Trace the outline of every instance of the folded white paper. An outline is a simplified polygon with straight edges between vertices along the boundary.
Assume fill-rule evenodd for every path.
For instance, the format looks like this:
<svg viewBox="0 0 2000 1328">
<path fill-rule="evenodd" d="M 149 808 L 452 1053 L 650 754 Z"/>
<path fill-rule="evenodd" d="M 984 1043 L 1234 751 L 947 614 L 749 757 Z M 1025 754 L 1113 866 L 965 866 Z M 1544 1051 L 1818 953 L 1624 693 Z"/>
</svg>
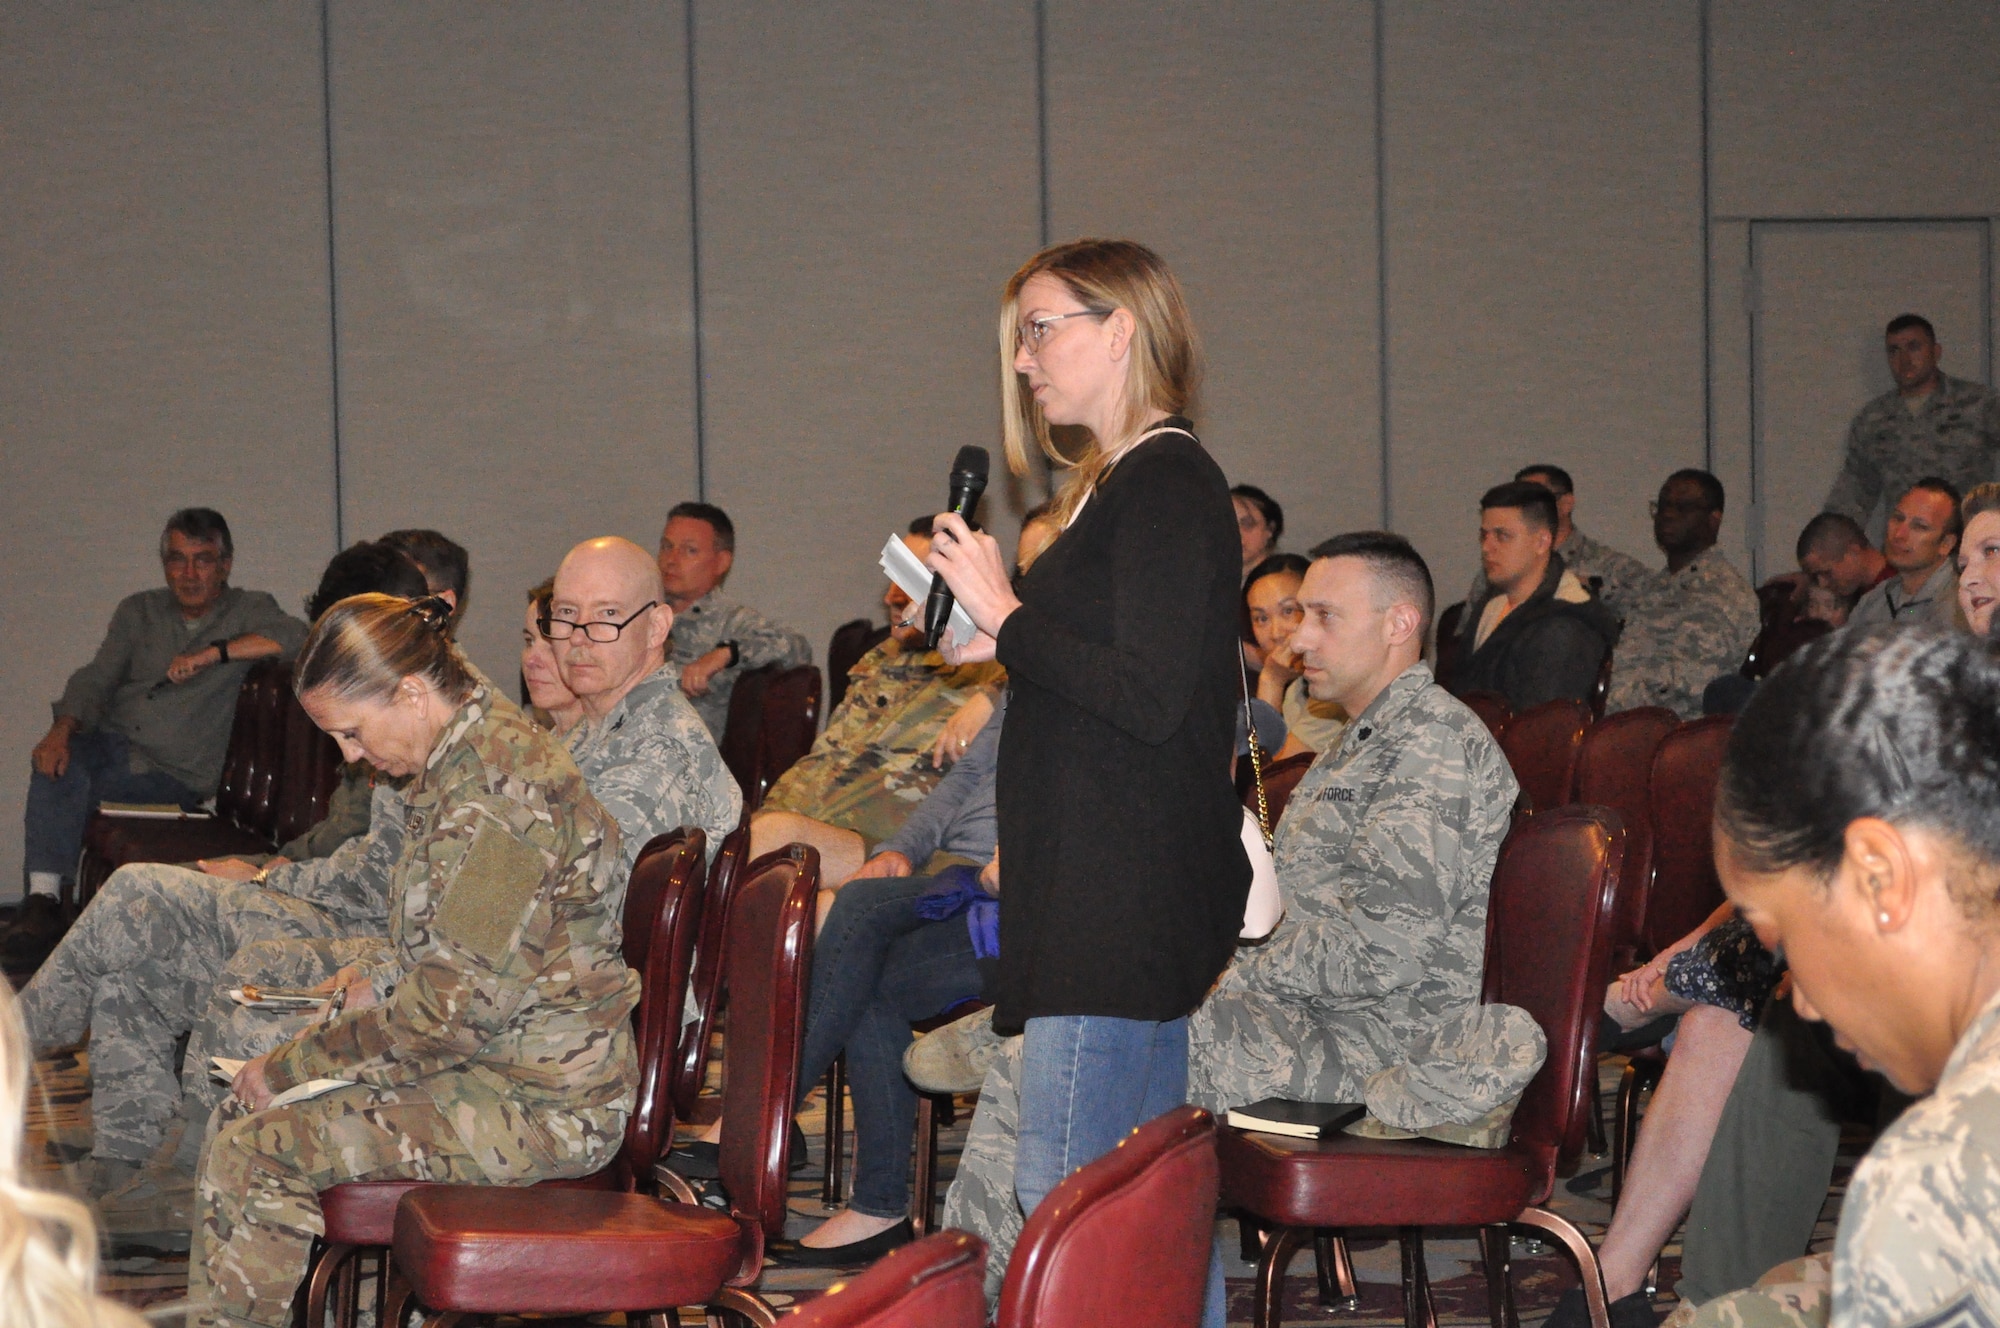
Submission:
<svg viewBox="0 0 2000 1328">
<path fill-rule="evenodd" d="M 270 1104 L 271 1108 L 285 1107 L 351 1085 L 349 1081 L 327 1078 L 306 1081 L 276 1095 Z M 232 1084 L 247 1061 L 216 1056 L 211 1058 L 211 1077 L 222 1084 Z"/>
<path fill-rule="evenodd" d="M 893 582 L 915 601 L 919 621 L 930 591 L 933 574 L 900 538 L 892 533 L 881 554 L 880 566 Z M 963 607 L 954 602 L 943 640 L 956 648 L 970 642 L 978 632 Z"/>
</svg>

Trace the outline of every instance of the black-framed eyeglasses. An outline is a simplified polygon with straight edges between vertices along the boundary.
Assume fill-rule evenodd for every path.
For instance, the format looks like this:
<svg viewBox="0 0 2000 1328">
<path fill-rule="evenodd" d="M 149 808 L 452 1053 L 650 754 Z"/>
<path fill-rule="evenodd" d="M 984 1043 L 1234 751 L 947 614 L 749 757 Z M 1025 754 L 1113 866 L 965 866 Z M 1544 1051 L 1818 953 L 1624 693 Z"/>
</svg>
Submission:
<svg viewBox="0 0 2000 1328">
<path fill-rule="evenodd" d="M 1107 317 L 1113 310 L 1093 310 L 1087 309 L 1063 314 L 1047 315 L 1023 321 L 1019 331 L 1020 342 L 1032 353 L 1038 352 L 1055 329 L 1055 325 L 1067 319 L 1083 316 L 1099 318 Z"/>
<path fill-rule="evenodd" d="M 619 639 L 623 631 L 660 603 L 656 600 L 643 605 L 624 621 L 593 620 L 586 622 L 543 616 L 537 621 L 543 637 L 553 641 L 568 640 L 580 628 L 588 640 L 598 643 L 610 643 Z"/>
</svg>

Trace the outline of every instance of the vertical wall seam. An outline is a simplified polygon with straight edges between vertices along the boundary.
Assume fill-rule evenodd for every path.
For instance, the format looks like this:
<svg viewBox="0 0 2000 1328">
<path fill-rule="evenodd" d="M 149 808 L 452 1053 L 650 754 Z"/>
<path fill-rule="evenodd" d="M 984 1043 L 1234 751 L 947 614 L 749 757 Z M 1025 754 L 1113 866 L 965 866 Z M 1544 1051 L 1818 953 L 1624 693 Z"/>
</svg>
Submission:
<svg viewBox="0 0 2000 1328">
<path fill-rule="evenodd" d="M 1712 213 L 1711 172 L 1711 0 L 1699 0 L 1698 14 L 1700 115 L 1699 119 L 1702 292 L 1702 375 L 1704 427 L 1704 469 L 1714 472 L 1715 453 L 1712 242 L 1714 221 Z"/>
<path fill-rule="evenodd" d="M 1378 348 L 1378 390 L 1381 527 L 1386 530 L 1394 530 L 1392 479 L 1391 393 L 1391 355 L 1389 337 L 1389 308 L 1386 173 L 1385 0 L 1375 0 L 1373 29 L 1375 174 Z"/>
<path fill-rule="evenodd" d="M 323 149 L 325 191 L 330 357 L 333 528 L 335 553 L 345 547 L 344 520 L 343 458 L 341 424 L 340 340 L 338 318 L 338 283 L 335 238 L 336 203 L 335 198 L 330 35 L 330 0 L 321 0 Z"/>
<path fill-rule="evenodd" d="M 1046 248 L 1052 243 L 1049 142 L 1049 123 L 1047 97 L 1047 23 L 1046 0 L 1033 0 L 1034 37 L 1035 101 L 1039 203 L 1039 247 Z"/>
<path fill-rule="evenodd" d="M 684 0 L 684 33 L 691 277 L 690 288 L 694 390 L 693 399 L 696 491 L 699 501 L 709 500 L 706 458 L 704 346 L 696 68 L 696 31 L 695 0 Z"/>
</svg>

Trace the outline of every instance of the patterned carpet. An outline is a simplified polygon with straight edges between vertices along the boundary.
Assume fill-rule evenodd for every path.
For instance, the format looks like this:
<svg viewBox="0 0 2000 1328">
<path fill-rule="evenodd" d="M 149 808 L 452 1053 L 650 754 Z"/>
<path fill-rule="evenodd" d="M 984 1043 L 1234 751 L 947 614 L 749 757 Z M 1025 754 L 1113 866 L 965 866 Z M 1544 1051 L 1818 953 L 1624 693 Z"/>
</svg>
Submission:
<svg viewBox="0 0 2000 1328">
<path fill-rule="evenodd" d="M 1297 1327 L 1371 1328 L 1402 1323 L 1398 1242 L 1386 1233 L 1356 1233 L 1351 1242 L 1361 1304 L 1357 1310 L 1329 1311 L 1319 1303 L 1310 1254 L 1295 1259 L 1287 1283 L 1284 1322 Z M 90 1135 L 87 1066 L 81 1052 L 54 1052 L 39 1061 L 40 1100 L 31 1103 L 28 1120 L 30 1161 L 52 1188 L 65 1185 L 65 1166 L 87 1155 Z M 172 1307 L 185 1294 L 185 1246 L 180 1240 L 121 1239 L 106 1246 L 105 1285 L 109 1293 L 135 1306 L 153 1308 L 163 1323 L 179 1321 Z M 1437 1230 L 1427 1234 L 1426 1255 L 1441 1325 L 1485 1324 L 1488 1319 L 1484 1281 L 1472 1233 Z M 1563 1289 L 1576 1283 L 1569 1264 L 1559 1252 L 1537 1249 L 1516 1238 L 1516 1294 L 1524 1325 L 1540 1324 Z M 1572 1181 L 1559 1181 L 1551 1205 L 1597 1242 L 1608 1219 L 1608 1158 L 1586 1157 Z M 828 1212 L 822 1205 L 824 1097 L 816 1092 L 802 1117 L 813 1165 L 793 1178 L 789 1237 L 803 1234 Z M 833 1270 L 767 1267 L 757 1289 L 779 1308 L 811 1299 L 841 1277 Z M 1252 1269 L 1240 1260 L 1235 1222 L 1224 1219 L 1216 1231 L 1229 1283 L 1231 1323 L 1249 1323 Z M 941 1186 L 954 1175 L 971 1113 L 969 1097 L 941 1140 Z M 1830 1246 L 1839 1200 L 1853 1157 L 1845 1155 L 1815 1241 L 1815 1249 Z M 1680 1251 L 1677 1234 L 1663 1260 L 1659 1309 L 1670 1310 Z M 1619 1062 L 1607 1061 L 1602 1069 L 1607 1092 L 1615 1087 Z"/>
</svg>

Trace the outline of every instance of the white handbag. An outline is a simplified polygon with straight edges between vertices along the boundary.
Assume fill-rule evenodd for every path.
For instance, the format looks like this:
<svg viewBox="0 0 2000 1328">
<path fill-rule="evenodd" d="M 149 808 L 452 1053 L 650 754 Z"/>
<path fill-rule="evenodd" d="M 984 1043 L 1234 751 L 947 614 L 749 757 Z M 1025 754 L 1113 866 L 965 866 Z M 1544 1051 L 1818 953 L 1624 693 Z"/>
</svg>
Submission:
<svg viewBox="0 0 2000 1328">
<path fill-rule="evenodd" d="M 1255 811 L 1244 808 L 1241 831 L 1242 843 L 1252 869 L 1252 878 L 1239 937 L 1239 941 L 1260 941 L 1269 936 L 1283 919 L 1285 908 L 1277 877 L 1272 851 L 1273 837 L 1262 772 L 1263 753 L 1250 703 L 1247 675 L 1239 663 L 1239 675 L 1243 684 L 1244 709 L 1256 804 Z"/>
</svg>

